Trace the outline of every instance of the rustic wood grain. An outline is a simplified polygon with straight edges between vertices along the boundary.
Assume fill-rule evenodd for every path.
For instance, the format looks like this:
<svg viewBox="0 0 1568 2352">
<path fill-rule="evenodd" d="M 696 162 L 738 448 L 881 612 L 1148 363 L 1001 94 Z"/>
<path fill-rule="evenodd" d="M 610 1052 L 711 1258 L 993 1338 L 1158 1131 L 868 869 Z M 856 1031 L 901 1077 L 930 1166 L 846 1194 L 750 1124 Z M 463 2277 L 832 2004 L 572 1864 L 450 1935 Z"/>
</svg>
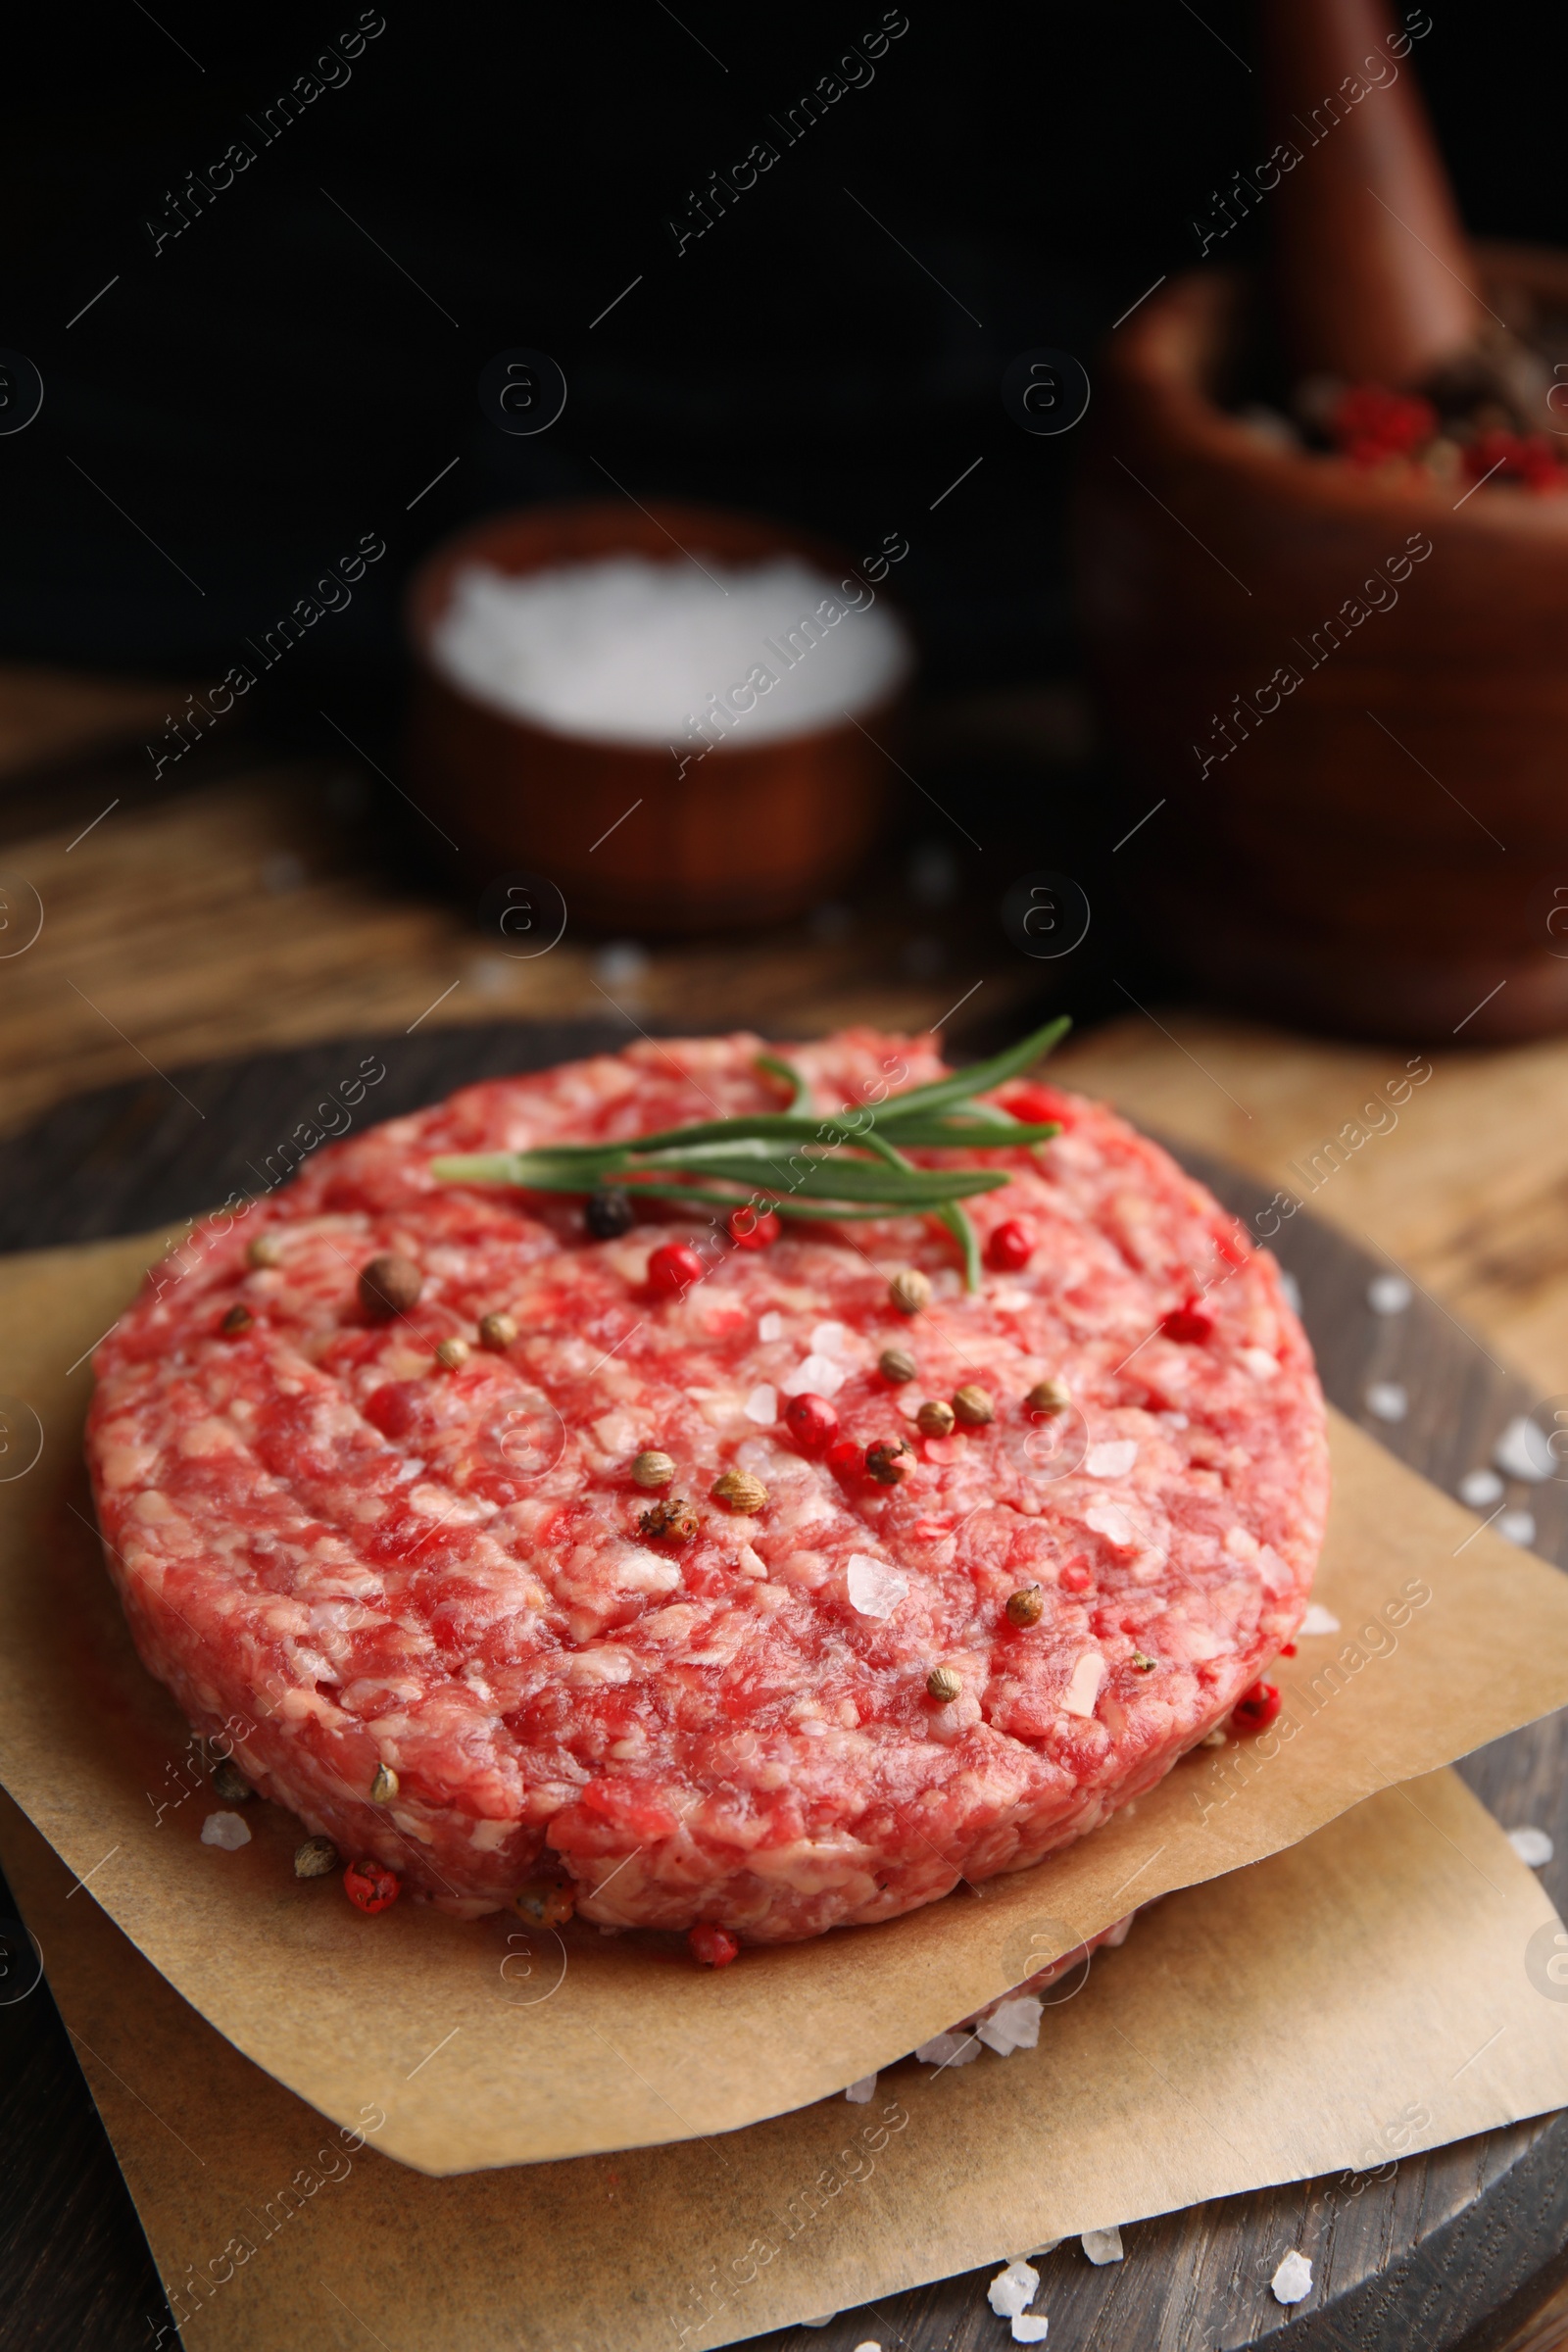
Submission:
<svg viewBox="0 0 1568 2352">
<path fill-rule="evenodd" d="M 496 1018 L 558 1019 L 614 1015 L 651 1027 L 750 1026 L 788 1036 L 867 1020 L 909 1031 L 926 1028 L 981 982 L 993 1020 L 1035 993 L 1039 972 L 1011 953 L 985 910 L 965 904 L 912 927 L 891 877 L 811 922 L 661 948 L 639 964 L 613 942 L 567 937 L 534 960 L 514 960 L 480 931 L 472 894 L 459 894 L 439 860 L 430 871 L 442 888 L 419 890 L 397 880 L 352 766 L 326 763 L 253 771 L 147 806 L 128 796 L 80 839 L 80 822 L 3 841 L 0 869 L 36 891 L 45 915 L 35 944 L 0 962 L 0 1126 L 13 1131 L 69 1093 L 191 1062 L 360 1031 L 460 1026 Z"/>
<path fill-rule="evenodd" d="M 1102 2352 L 1136 2343 L 1163 2352 L 1247 2352 L 1286 2327 L 1304 2351 L 1554 2352 L 1560 2338 L 1538 2314 L 1568 2232 L 1568 2118 L 1544 2118 L 1389 2167 L 1225 2200 L 1130 2228 L 1125 2263 L 1097 2271 L 1071 2243 L 1043 2258 L 1039 2306 L 1051 2315 L 1053 2342 Z M 610 1017 L 598 1023 L 374 1035 L 239 1063 L 180 1069 L 181 1085 L 205 1118 L 151 1077 L 61 1105 L 30 1134 L 0 1144 L 0 1248 L 128 1230 L 193 1211 L 221 1194 L 308 1111 L 317 1093 L 368 1049 L 386 1060 L 374 1114 L 389 1115 L 458 1082 L 612 1043 L 628 1031 Z M 157 2281 L 88 2094 L 44 1993 L 0 2013 L 0 2146 L 10 2163 L 0 2192 L 12 2252 L 0 2260 L 0 2307 L 13 2310 L 19 2344 L 89 2340 L 111 2352 L 151 2341 Z M 1531 1395 L 1437 1304 L 1417 1298 L 1401 1316 L 1374 1314 L 1366 1288 L 1383 1261 L 1315 1217 L 1298 1217 L 1281 1237 L 1330 1395 L 1404 1458 L 1448 1488 L 1488 1456 L 1498 1430 Z M 757 2341 L 776 2352 L 850 2352 L 867 2340 L 922 2352 L 993 2352 L 999 2338 L 980 2271 L 844 2316 L 822 2330 L 789 2329 Z M 1568 1898 L 1568 1722 L 1555 1717 L 1468 1760 L 1464 1774 L 1502 1823 L 1547 1827 L 1560 1854 L 1542 1876 L 1559 1906 Z M 1292 2245 L 1312 2254 L 1317 2288 L 1293 2318 L 1268 2293 L 1274 2266 Z M 1542 1552 L 1568 1561 L 1568 1485 L 1531 1490 Z M 1183 1155 L 1242 1214 L 1266 1198 L 1252 1181 L 1188 1149 Z M 1364 1399 L 1370 1379 L 1403 1384 L 1410 1408 L 1394 1426 L 1370 1418 Z M 87 2231 L 94 2250 L 90 2276 L 69 2261 L 72 2233 Z"/>
</svg>

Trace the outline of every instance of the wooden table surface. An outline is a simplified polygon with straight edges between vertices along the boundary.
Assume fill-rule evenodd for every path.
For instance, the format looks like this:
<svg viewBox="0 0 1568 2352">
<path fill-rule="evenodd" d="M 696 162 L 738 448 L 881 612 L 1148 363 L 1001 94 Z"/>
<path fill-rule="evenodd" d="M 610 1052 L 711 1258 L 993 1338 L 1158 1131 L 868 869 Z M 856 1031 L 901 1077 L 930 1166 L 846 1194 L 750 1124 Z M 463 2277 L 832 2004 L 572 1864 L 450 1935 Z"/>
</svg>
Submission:
<svg viewBox="0 0 1568 2352">
<path fill-rule="evenodd" d="M 281 761 L 239 748 L 232 766 L 154 799 L 141 744 L 172 700 L 162 689 L 0 667 L 0 891 L 23 909 L 41 902 L 43 928 L 29 947 L 0 958 L 0 1126 L 16 1130 L 70 1094 L 156 1071 L 176 1085 L 181 1063 L 360 1032 L 507 1018 L 624 1013 L 655 1029 L 748 1024 L 783 1038 L 857 1019 L 922 1030 L 959 1004 L 961 1027 L 983 1004 L 993 1033 L 1036 995 L 1041 971 L 1010 951 L 991 916 L 910 896 L 900 876 L 776 935 L 650 949 L 572 940 L 533 962 L 513 962 L 485 945 L 466 901 L 393 877 L 361 767 L 348 751 Z M 1355 1044 L 1284 1032 L 1203 1006 L 1147 999 L 1079 1035 L 1057 1059 L 1062 1078 L 1113 1100 L 1142 1123 L 1229 1158 L 1386 1254 L 1546 1396 L 1568 1391 L 1568 1040 L 1499 1050 Z M 1045 762 L 1072 726 L 1049 701 L 969 714 Z M 1511 2339 L 1520 2352 L 1554 2352 L 1568 2341 L 1568 2298 Z"/>
<path fill-rule="evenodd" d="M 169 799 L 150 801 L 140 738 L 170 700 L 162 691 L 0 668 L 0 870 L 32 886 L 45 909 L 35 945 L 0 963 L 0 1124 L 14 1130 L 68 1094 L 183 1062 L 399 1025 L 625 1012 L 653 1027 L 750 1023 L 782 1038 L 859 1018 L 921 1029 L 967 997 L 961 1021 L 983 1006 L 993 1031 L 1028 1000 L 1042 969 L 1010 952 L 993 920 L 913 906 L 895 884 L 778 934 L 652 950 L 645 957 L 571 940 L 534 962 L 514 962 L 485 947 L 466 904 L 388 878 L 353 757 L 269 764 L 257 760 Z M 1392 1255 L 1548 1394 L 1568 1389 L 1568 1040 L 1505 1049 L 1434 1051 L 1431 1076 L 1398 1107 L 1388 1100 L 1410 1050 L 1292 1034 L 1200 1007 L 1164 1003 L 1098 1025 L 1059 1056 L 1064 1077 L 1111 1097 L 1139 1120 L 1229 1157 Z M 1052 707 L 1002 710 L 1016 747 L 1050 752 L 1071 728 Z"/>
</svg>

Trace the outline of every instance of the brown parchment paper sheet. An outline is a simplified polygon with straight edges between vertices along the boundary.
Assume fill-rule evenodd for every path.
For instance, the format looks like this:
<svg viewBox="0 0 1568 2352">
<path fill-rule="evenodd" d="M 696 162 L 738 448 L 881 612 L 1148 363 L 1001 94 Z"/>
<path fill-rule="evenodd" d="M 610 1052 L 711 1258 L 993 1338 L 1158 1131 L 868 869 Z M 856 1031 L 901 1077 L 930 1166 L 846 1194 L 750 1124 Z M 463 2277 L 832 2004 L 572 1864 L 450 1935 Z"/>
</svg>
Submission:
<svg viewBox="0 0 1568 2352">
<path fill-rule="evenodd" d="M 0 1798 L 0 1857 L 46 1955 L 50 1980 L 125 2172 L 186 2340 L 219 2352 L 353 2352 L 377 2340 L 400 2351 L 690 2352 L 867 2301 L 1094 2228 L 1288 2180 L 1366 2167 L 1568 2103 L 1568 2005 L 1540 1991 L 1540 1941 L 1561 1932 L 1538 1884 L 1456 1776 L 1444 1772 L 1379 1794 L 1254 1869 L 1172 1895 L 1138 1921 L 1125 1947 L 1097 1957 L 1080 1991 L 1046 2013 L 1039 2049 L 938 2071 L 907 2062 L 882 2077 L 868 2105 L 834 2098 L 720 2137 L 435 2180 L 377 2155 L 375 2079 L 367 2077 L 360 2137 L 336 2130 L 215 2033 L 130 1946 L 16 1809 Z M 1336 2204 L 1298 2227 L 1321 2276 Z M 1050 2313 L 1050 2269 L 1036 2308 Z M 892 2340 L 871 2314 L 865 2333 Z"/>
<path fill-rule="evenodd" d="M 433 2175 L 713 2134 L 805 2105 L 884 2065 L 1139 1903 L 1289 1847 L 1375 1790 L 1422 1774 L 1568 1700 L 1568 1579 L 1497 1539 L 1339 1418 L 1334 1425 L 1336 1498 L 1317 1592 L 1345 1630 L 1305 1641 L 1281 1670 L 1287 1709 L 1269 1735 L 1190 1756 L 1149 1796 L 1060 1857 L 879 1927 L 750 1953 L 724 1972 L 702 1972 L 653 1938 L 525 1931 L 514 1916 L 459 1924 L 411 1902 L 371 1920 L 353 1911 L 332 1880 L 298 1884 L 288 1863 L 298 1825 L 274 1806 L 247 1807 L 254 1841 L 232 1854 L 199 1842 L 212 1796 L 180 1776 L 189 1741 L 172 1700 L 138 1666 L 98 1552 L 78 1447 L 90 1367 L 78 1360 L 112 1321 L 152 1251 L 144 1239 L 14 1259 L 0 1269 L 0 1388 L 29 1402 L 45 1431 L 37 1466 L 0 1487 L 0 1779 L 135 1945 L 236 2046 L 340 2125 L 370 2097 L 387 2111 L 378 2147 Z"/>
</svg>

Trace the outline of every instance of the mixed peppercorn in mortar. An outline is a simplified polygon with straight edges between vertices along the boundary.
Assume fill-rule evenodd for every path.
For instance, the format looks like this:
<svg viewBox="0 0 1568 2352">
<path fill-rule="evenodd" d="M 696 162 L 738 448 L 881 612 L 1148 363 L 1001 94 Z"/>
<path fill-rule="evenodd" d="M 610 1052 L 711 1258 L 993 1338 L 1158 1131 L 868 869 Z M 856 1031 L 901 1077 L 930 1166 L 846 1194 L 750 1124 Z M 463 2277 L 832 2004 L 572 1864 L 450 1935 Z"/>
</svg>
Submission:
<svg viewBox="0 0 1568 2352">
<path fill-rule="evenodd" d="M 100 1347 L 87 1447 L 108 1558 L 141 1655 L 203 1732 L 243 1715 L 245 1775 L 311 1831 L 309 1876 L 334 1841 L 368 1909 L 407 1887 L 467 1916 L 508 1903 L 542 1871 L 598 1923 L 703 1930 L 702 1956 L 897 1915 L 969 1881 L 1023 1867 L 1100 1824 L 1245 1701 L 1302 1615 L 1327 1507 L 1325 1418 L 1308 1349 L 1272 1263 L 1170 1158 L 1102 1105 L 1019 1080 L 993 1097 L 1024 1121 L 1060 1121 L 1054 1139 L 961 1154 L 1007 1181 L 967 1200 L 983 1271 L 968 1290 L 955 1234 L 929 1213 L 801 1223 L 762 1207 L 730 1217 L 618 1192 L 579 1199 L 440 1180 L 441 1157 L 610 1141 L 781 1106 L 781 1079 L 752 1037 L 662 1043 L 484 1086 L 324 1149 L 174 1285 L 146 1292 Z M 855 1030 L 791 1053 L 816 1113 L 941 1077 L 932 1047 Z M 913 1167 L 957 1163 L 958 1153 L 911 1150 Z"/>
</svg>

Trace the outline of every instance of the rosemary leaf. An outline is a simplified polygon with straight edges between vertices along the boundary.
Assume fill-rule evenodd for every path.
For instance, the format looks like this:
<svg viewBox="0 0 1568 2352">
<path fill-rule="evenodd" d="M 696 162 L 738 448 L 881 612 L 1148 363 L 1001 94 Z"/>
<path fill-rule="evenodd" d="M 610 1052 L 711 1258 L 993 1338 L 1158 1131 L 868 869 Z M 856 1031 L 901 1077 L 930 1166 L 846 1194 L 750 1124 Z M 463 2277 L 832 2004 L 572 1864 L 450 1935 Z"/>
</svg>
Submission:
<svg viewBox="0 0 1568 2352">
<path fill-rule="evenodd" d="M 939 1216 L 959 1246 L 968 1290 L 980 1287 L 978 1237 L 962 1201 L 1005 1184 L 1006 1170 L 972 1166 L 922 1167 L 906 1157 L 906 1150 L 989 1151 L 1029 1147 L 1060 1132 L 1056 1122 L 1025 1122 L 977 1098 L 1028 1068 L 1054 1046 L 1069 1024 L 1062 1017 L 987 1061 L 885 1101 L 819 1117 L 809 1111 L 809 1086 L 800 1071 L 778 1055 L 760 1054 L 755 1065 L 792 1088 L 791 1109 L 702 1121 L 607 1144 L 552 1143 L 536 1151 L 442 1156 L 430 1168 L 439 1181 L 581 1195 L 614 1183 L 656 1199 L 722 1209 L 763 1199 L 782 1216 L 829 1221 L 922 1214 Z"/>
</svg>

